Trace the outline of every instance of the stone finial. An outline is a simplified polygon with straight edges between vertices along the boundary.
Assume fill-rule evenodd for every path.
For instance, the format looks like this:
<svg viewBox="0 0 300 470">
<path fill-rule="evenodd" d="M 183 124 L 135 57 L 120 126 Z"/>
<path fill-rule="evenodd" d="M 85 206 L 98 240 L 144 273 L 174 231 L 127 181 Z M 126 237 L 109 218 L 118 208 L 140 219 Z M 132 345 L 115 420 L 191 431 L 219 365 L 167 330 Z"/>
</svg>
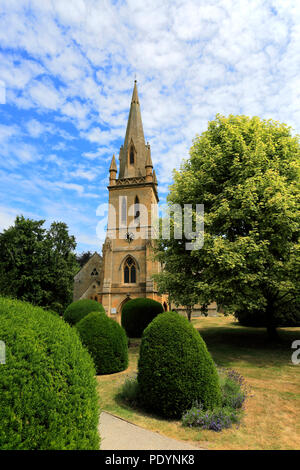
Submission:
<svg viewBox="0 0 300 470">
<path fill-rule="evenodd" d="M 149 167 L 153 168 L 153 164 L 152 162 L 150 149 L 149 147 L 147 154 L 145 166 L 145 168 Z"/>
<path fill-rule="evenodd" d="M 116 183 L 117 166 L 116 164 L 115 155 L 113 155 L 111 163 L 109 170 L 110 175 L 109 177 L 109 181 L 110 185 L 115 185 Z"/>
<path fill-rule="evenodd" d="M 117 167 L 114 153 L 113 155 L 109 171 L 117 172 Z"/>
</svg>

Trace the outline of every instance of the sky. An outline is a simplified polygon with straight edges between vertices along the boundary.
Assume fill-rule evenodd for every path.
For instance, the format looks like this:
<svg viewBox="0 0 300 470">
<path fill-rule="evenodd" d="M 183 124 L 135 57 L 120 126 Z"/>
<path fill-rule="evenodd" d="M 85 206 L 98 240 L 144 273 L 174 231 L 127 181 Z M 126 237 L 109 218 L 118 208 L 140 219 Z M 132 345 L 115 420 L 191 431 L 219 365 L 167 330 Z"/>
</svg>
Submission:
<svg viewBox="0 0 300 470">
<path fill-rule="evenodd" d="M 46 219 L 46 228 L 54 221 L 64 221 L 77 241 L 77 252 L 90 250 L 101 253 L 103 237 L 95 228 L 106 219 L 101 207 L 108 201 L 108 170 L 113 153 L 117 158 L 124 139 L 134 80 L 137 79 L 145 137 L 151 146 L 152 159 L 158 178 L 160 200 L 164 201 L 172 180 L 172 172 L 188 155 L 194 137 L 206 130 L 208 122 L 217 115 L 242 114 L 281 121 L 292 127 L 297 134 L 300 130 L 300 2 L 296 0 L 136 0 L 121 1 L 87 0 L 0 0 L 0 232 L 13 224 L 16 214 L 37 220 Z"/>
</svg>

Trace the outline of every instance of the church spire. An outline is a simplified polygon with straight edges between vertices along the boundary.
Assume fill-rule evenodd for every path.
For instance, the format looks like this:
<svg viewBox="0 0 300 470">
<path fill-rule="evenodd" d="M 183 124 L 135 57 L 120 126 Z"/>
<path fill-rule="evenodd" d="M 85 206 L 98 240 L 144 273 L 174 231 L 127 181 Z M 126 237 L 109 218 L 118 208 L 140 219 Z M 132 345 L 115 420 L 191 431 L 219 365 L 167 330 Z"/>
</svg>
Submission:
<svg viewBox="0 0 300 470">
<path fill-rule="evenodd" d="M 135 80 L 134 85 L 126 132 L 124 143 L 120 150 L 120 167 L 119 178 L 124 178 L 140 176 L 145 176 L 146 173 L 145 168 L 148 147 L 145 145 L 145 141 L 141 113 L 136 80 Z"/>
</svg>

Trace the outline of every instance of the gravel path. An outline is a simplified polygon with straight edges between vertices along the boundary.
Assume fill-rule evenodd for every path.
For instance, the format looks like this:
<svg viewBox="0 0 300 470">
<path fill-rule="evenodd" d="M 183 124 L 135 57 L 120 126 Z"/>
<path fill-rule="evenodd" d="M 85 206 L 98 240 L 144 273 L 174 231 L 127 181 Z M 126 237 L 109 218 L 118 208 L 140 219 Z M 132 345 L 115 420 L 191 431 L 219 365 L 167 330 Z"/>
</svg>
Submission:
<svg viewBox="0 0 300 470">
<path fill-rule="evenodd" d="M 205 450 L 200 448 L 188 444 L 188 443 L 163 436 L 158 433 L 147 430 L 106 412 L 102 412 L 100 416 L 100 422 L 99 427 L 101 439 L 101 450 Z"/>
</svg>

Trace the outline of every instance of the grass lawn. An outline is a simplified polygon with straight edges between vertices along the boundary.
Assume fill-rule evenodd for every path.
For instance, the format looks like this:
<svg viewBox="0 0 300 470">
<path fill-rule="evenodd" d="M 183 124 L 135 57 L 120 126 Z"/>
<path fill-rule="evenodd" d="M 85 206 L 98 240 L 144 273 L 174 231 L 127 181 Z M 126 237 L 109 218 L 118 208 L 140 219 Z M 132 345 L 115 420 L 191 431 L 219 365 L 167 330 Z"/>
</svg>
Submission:
<svg viewBox="0 0 300 470">
<path fill-rule="evenodd" d="M 243 419 L 239 426 L 217 433 L 213 431 L 184 428 L 179 421 L 169 421 L 141 411 L 131 409 L 118 398 L 118 389 L 128 376 L 137 371 L 137 364 L 140 340 L 132 340 L 133 343 L 129 350 L 129 368 L 121 373 L 103 376 L 98 376 L 99 392 L 103 409 L 140 426 L 173 438 L 187 441 L 194 445 L 209 449 L 300 449 L 300 365 L 292 365 L 291 358 L 292 351 L 291 346 L 293 340 L 300 339 L 300 328 L 283 328 L 279 330 L 282 342 L 279 346 L 272 345 L 268 343 L 265 329 L 241 327 L 233 317 L 222 317 L 195 318 L 191 321 L 200 332 L 216 364 L 223 367 L 233 368 L 242 374 L 251 390 L 251 395 L 246 401 L 246 407 Z"/>
</svg>

